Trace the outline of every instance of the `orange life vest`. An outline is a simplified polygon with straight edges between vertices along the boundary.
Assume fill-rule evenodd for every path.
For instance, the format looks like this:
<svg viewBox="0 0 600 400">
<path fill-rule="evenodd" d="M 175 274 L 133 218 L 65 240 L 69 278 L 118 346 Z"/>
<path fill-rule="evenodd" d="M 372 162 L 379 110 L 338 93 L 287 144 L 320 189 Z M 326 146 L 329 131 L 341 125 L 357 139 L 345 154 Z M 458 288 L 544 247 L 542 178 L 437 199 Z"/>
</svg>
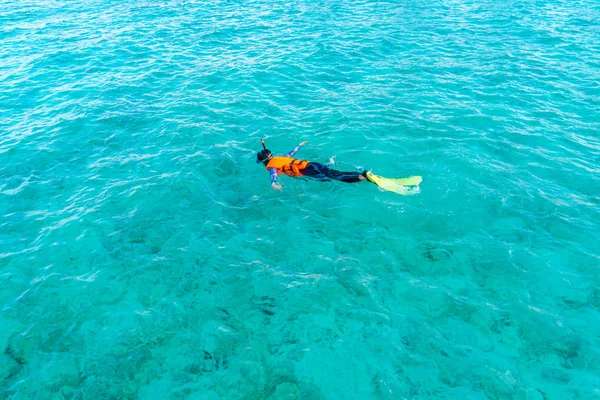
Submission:
<svg viewBox="0 0 600 400">
<path fill-rule="evenodd" d="M 276 168 L 278 174 L 284 174 L 290 176 L 301 176 L 303 175 L 302 171 L 306 168 L 310 161 L 304 160 L 300 160 L 289 157 L 279 156 L 275 156 L 270 160 L 266 166 L 267 169 L 272 168 Z"/>
</svg>

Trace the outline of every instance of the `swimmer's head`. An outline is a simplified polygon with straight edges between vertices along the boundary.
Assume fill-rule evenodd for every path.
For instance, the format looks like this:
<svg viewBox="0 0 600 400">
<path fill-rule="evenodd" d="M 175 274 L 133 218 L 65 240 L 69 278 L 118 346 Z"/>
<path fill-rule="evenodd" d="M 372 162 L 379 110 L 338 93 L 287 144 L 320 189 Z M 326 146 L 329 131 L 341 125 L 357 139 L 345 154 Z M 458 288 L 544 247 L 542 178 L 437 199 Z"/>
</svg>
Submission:
<svg viewBox="0 0 600 400">
<path fill-rule="evenodd" d="M 264 149 L 257 153 L 257 158 L 256 162 L 258 163 L 267 161 L 272 158 L 272 154 L 270 150 L 267 149 L 263 139 L 261 139 L 261 143 Z"/>
<path fill-rule="evenodd" d="M 258 152 L 256 161 L 257 163 L 264 162 L 272 158 L 272 154 L 271 151 L 265 148 L 259 152 Z"/>
</svg>

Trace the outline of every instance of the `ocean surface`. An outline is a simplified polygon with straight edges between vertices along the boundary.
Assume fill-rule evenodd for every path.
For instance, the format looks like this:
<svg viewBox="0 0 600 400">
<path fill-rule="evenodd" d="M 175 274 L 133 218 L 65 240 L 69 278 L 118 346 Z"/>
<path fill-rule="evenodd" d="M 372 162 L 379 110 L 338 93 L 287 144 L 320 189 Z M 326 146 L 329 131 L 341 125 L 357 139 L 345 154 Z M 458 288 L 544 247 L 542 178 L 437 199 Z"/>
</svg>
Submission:
<svg viewBox="0 0 600 400">
<path fill-rule="evenodd" d="M 0 8 L 0 398 L 11 399 L 540 399 L 600 399 L 600 2 L 591 0 L 493 1 L 252 0 L 248 1 L 7 1 Z M 382 191 L 370 183 L 319 182 L 282 177 L 283 191 L 271 191 L 268 171 L 254 161 L 262 138 L 275 154 L 284 154 L 307 139 L 297 156 L 347 171 L 370 170 L 386 177 L 424 176 L 419 193 L 410 197 Z"/>
</svg>

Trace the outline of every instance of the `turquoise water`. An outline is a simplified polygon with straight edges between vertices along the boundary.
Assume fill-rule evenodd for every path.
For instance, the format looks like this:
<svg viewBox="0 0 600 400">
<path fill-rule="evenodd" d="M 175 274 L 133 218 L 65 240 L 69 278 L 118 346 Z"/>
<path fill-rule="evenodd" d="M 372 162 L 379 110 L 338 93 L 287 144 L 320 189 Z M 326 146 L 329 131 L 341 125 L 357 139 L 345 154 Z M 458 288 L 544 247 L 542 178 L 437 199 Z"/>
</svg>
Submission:
<svg viewBox="0 0 600 400">
<path fill-rule="evenodd" d="M 12 399 L 433 399 L 583 399 L 600 397 L 600 210 L 600 3 L 593 1 L 289 1 L 137 2 L 7 1 L 0 11 L 0 397 Z M 369 183 L 313 182 L 282 177 L 283 192 L 271 191 L 268 173 L 254 162 L 262 137 L 275 153 L 285 153 L 305 139 L 311 142 L 297 155 L 350 171 L 366 168 L 389 177 L 424 176 L 420 194 L 409 197 L 381 191 Z"/>
</svg>

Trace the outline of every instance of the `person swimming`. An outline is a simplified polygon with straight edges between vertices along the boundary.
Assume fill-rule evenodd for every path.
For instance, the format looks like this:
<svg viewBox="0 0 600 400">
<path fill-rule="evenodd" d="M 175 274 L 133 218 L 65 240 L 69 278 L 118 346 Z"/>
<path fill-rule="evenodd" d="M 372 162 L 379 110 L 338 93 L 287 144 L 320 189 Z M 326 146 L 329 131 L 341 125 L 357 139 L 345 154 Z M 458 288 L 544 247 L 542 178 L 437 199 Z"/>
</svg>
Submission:
<svg viewBox="0 0 600 400">
<path fill-rule="evenodd" d="M 270 174 L 271 184 L 271 189 L 281 191 L 283 186 L 277 183 L 277 177 L 281 174 L 293 177 L 308 177 L 316 180 L 323 181 L 336 180 L 348 183 L 353 183 L 361 181 L 366 181 L 373 182 L 369 178 L 369 172 L 365 170 L 361 173 L 357 172 L 345 172 L 332 169 L 326 165 L 306 160 L 302 160 L 293 158 L 300 148 L 308 144 L 308 141 L 302 142 L 291 151 L 284 156 L 273 156 L 272 152 L 265 146 L 264 140 L 261 140 L 263 148 L 257 155 L 256 163 L 263 163 Z"/>
</svg>

